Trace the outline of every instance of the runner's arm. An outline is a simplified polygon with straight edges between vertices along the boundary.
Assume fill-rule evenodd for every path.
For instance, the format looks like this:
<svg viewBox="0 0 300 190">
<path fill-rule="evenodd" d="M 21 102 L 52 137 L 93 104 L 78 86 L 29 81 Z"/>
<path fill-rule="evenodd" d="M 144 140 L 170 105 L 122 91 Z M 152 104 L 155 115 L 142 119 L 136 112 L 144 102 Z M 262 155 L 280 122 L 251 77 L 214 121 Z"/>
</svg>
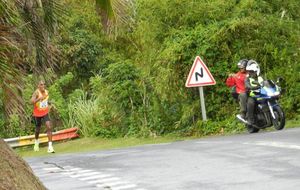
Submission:
<svg viewBox="0 0 300 190">
<path fill-rule="evenodd" d="M 41 100 L 42 99 L 38 97 L 37 91 L 35 91 L 32 96 L 31 99 L 31 103 L 34 104 Z"/>
</svg>

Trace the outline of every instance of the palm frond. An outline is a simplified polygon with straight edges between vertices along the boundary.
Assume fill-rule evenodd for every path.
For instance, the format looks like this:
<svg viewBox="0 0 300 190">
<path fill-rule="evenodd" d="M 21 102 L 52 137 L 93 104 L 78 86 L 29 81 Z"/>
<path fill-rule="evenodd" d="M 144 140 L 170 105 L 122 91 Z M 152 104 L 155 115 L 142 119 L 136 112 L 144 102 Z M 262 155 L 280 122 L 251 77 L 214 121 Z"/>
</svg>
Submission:
<svg viewBox="0 0 300 190">
<path fill-rule="evenodd" d="M 29 65 L 36 76 L 40 73 L 44 73 L 49 70 L 54 70 L 59 61 L 60 53 L 50 41 L 51 34 L 55 32 L 55 28 L 59 22 L 57 18 L 63 9 L 58 0 L 0 0 L 0 74 L 0 87 L 2 88 L 3 96 L 3 102 L 6 114 L 19 113 L 21 116 L 24 111 L 24 101 L 21 96 L 22 92 L 21 90 L 24 83 L 22 80 L 27 71 Z M 30 57 L 35 57 L 35 60 L 29 62 Z"/>
<path fill-rule="evenodd" d="M 134 2 L 134 0 L 96 0 L 96 9 L 101 18 L 101 22 L 104 29 L 106 33 L 111 34 L 117 34 L 117 29 L 120 27 L 125 25 L 130 26 L 130 24 L 133 20 Z"/>
<path fill-rule="evenodd" d="M 23 101 L 20 95 L 22 84 L 22 79 L 24 75 L 22 68 L 23 63 L 21 59 L 22 51 L 19 47 L 21 46 L 22 42 L 19 33 L 15 30 L 16 28 L 15 26 L 18 22 L 17 13 L 14 8 L 12 3 L 5 0 L 1 0 L 0 3 L 0 52 L 0 87 L 2 88 L 3 96 L 3 102 L 6 115 L 14 113 L 24 113 L 24 106 L 19 106 L 23 104 Z"/>
<path fill-rule="evenodd" d="M 64 10 L 62 4 L 58 2 L 60 1 L 54 0 L 44 0 L 40 2 L 43 9 L 44 17 L 44 22 L 47 27 L 45 28 L 48 30 L 49 34 L 53 34 L 55 32 L 55 28 L 56 30 L 58 24 L 62 24 L 61 20 L 65 15 L 66 11 Z"/>
<path fill-rule="evenodd" d="M 53 53 L 49 47 L 50 47 L 49 35 L 48 31 L 52 31 L 51 26 L 50 28 L 44 23 L 44 19 L 42 17 L 39 13 L 38 3 L 30 0 L 28 1 L 24 1 L 18 4 L 18 9 L 20 13 L 22 19 L 26 25 L 24 25 L 24 29 L 27 30 L 27 34 L 26 38 L 28 39 L 28 43 L 33 45 L 28 49 L 33 51 L 32 54 L 35 54 L 36 59 L 34 64 L 32 65 L 32 69 L 34 73 L 44 73 L 49 68 L 53 70 L 57 65 L 58 55 Z M 51 21 L 51 16 L 48 17 L 49 25 Z M 47 32 L 44 30 L 48 28 Z"/>
</svg>

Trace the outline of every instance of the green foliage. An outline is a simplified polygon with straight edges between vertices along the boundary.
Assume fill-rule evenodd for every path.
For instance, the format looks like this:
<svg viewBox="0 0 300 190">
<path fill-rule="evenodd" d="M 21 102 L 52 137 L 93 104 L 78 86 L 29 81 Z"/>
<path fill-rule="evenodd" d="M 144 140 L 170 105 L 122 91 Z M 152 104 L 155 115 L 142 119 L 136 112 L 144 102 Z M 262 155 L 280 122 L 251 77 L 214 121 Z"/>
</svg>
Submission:
<svg viewBox="0 0 300 190">
<path fill-rule="evenodd" d="M 37 84 L 36 84 L 33 82 L 34 80 L 32 75 L 28 75 L 24 80 L 26 84 L 24 87 L 22 95 L 23 95 L 23 99 L 25 103 L 25 110 L 26 116 L 27 118 L 31 118 L 32 113 L 33 109 L 33 106 L 31 102 L 30 101 L 33 93 L 37 88 Z"/>
<path fill-rule="evenodd" d="M 202 0 L 191 1 L 187 0 L 136 0 L 134 24 L 127 27 L 120 28 L 119 35 L 113 38 L 104 35 L 100 21 L 93 4 L 87 1 L 72 0 L 65 0 L 66 6 L 69 10 L 69 18 L 65 20 L 64 26 L 60 31 L 60 35 L 56 40 L 64 56 L 63 67 L 56 73 L 57 77 L 49 88 L 51 98 L 56 109 L 55 117 L 65 122 L 66 127 L 79 126 L 83 136 L 101 136 L 107 138 L 123 136 L 155 136 L 173 133 L 181 135 L 194 136 L 210 135 L 245 131 L 244 126 L 236 121 L 234 116 L 238 111 L 238 104 L 232 99 L 229 88 L 225 87 L 225 81 L 229 73 L 237 71 L 236 64 L 242 58 L 254 59 L 260 64 L 264 78 L 276 80 L 279 75 L 285 79 L 281 85 L 283 92 L 280 102 L 289 119 L 299 118 L 300 112 L 300 62 L 300 5 L 298 0 L 281 1 L 277 0 L 214 0 L 210 1 Z M 209 120 L 203 123 L 202 119 L 198 88 L 185 88 L 185 80 L 196 55 L 200 55 L 210 70 L 217 83 L 213 86 L 208 86 L 204 88 L 207 115 Z M 34 88 L 29 75 L 23 94 L 27 102 Z M 26 110 L 26 114 L 31 113 L 31 104 Z"/>
<path fill-rule="evenodd" d="M 107 112 L 111 113 L 113 109 L 103 109 L 100 104 L 100 100 L 94 97 L 88 99 L 86 94 L 82 94 L 81 98 L 75 102 L 71 102 L 68 107 L 69 113 L 69 121 L 68 126 L 73 127 L 79 127 L 82 135 L 87 136 L 99 136 L 107 138 L 111 137 L 115 137 L 118 135 L 117 130 L 118 125 L 120 120 L 120 117 L 117 112 L 116 115 L 107 114 Z"/>
<path fill-rule="evenodd" d="M 5 120 L 1 118 L 0 121 L 0 137 L 2 138 L 6 136 L 7 135 L 5 131 Z"/>
<path fill-rule="evenodd" d="M 22 122 L 21 117 L 17 114 L 11 114 L 8 119 L 9 120 L 5 121 L 1 119 L 0 122 L 0 133 L 1 137 L 5 137 L 3 138 L 9 137 L 22 136 L 26 135 L 29 131 L 30 129 L 25 128 L 27 129 L 22 128 Z"/>
<path fill-rule="evenodd" d="M 69 104 L 68 111 L 69 109 L 69 125 L 73 127 L 79 127 L 81 131 L 81 133 L 85 136 L 90 136 L 95 133 L 94 132 L 95 126 L 97 123 L 97 119 L 98 119 L 97 115 L 100 110 L 98 109 L 98 105 L 96 99 L 89 99 L 88 101 L 86 94 L 82 94 L 81 99 L 77 100 L 76 102 L 72 102 L 72 104 Z"/>
<path fill-rule="evenodd" d="M 130 110 L 130 109 L 133 110 L 135 106 L 140 104 L 140 100 L 139 93 L 136 81 L 138 78 L 139 74 L 136 68 L 132 63 L 128 62 L 123 62 L 125 63 L 118 63 L 110 64 L 107 69 L 106 68 L 103 72 L 103 82 L 105 85 L 105 89 L 106 91 L 110 91 L 109 94 L 111 98 L 111 101 L 113 101 L 119 104 L 120 108 L 124 110 L 126 112 Z"/>
<path fill-rule="evenodd" d="M 99 69 L 99 64 L 98 64 L 102 54 L 102 46 L 101 31 L 99 25 L 99 19 L 97 16 L 95 11 L 91 13 L 91 11 L 94 5 L 88 2 L 84 2 L 80 1 L 81 6 L 75 6 L 75 4 L 69 3 L 67 5 L 70 9 L 70 14 L 73 14 L 66 21 L 65 28 L 61 29 L 62 37 L 57 39 L 65 58 L 65 64 L 62 70 L 66 72 L 71 71 L 79 81 L 83 83 L 87 83 L 89 78 L 95 73 L 97 73 Z M 88 9 L 90 11 L 81 11 L 84 9 Z M 74 85 L 78 87 L 78 83 Z"/>
<path fill-rule="evenodd" d="M 68 106 L 68 101 L 64 95 L 63 94 L 63 88 L 64 88 L 70 84 L 74 77 L 72 73 L 70 72 L 66 73 L 68 74 L 62 76 L 58 79 L 56 80 L 54 84 L 53 84 L 47 89 L 49 90 L 50 104 L 52 108 L 52 115 L 55 117 L 59 117 L 59 118 L 67 120 L 68 116 L 68 111 L 67 104 Z"/>
<path fill-rule="evenodd" d="M 8 129 L 13 129 L 17 130 L 17 134 L 19 131 L 18 129 L 20 129 L 20 118 L 17 116 L 19 115 L 13 114 L 11 116 L 10 114 Z M 15 131 L 14 132 L 15 134 Z"/>
<path fill-rule="evenodd" d="M 99 111 L 99 118 L 104 117 L 100 125 L 101 126 L 107 128 L 109 123 L 113 125 L 119 133 L 119 135 L 125 136 L 128 132 L 133 133 L 135 127 L 139 127 L 137 123 L 139 118 L 136 118 L 137 107 L 141 105 L 140 93 L 137 82 L 139 73 L 135 66 L 131 63 L 127 61 L 123 62 L 117 62 L 108 66 L 108 68 L 104 69 L 102 76 L 96 76 L 91 79 L 92 92 L 93 96 L 98 97 L 100 106 L 102 110 L 102 117 Z"/>
</svg>

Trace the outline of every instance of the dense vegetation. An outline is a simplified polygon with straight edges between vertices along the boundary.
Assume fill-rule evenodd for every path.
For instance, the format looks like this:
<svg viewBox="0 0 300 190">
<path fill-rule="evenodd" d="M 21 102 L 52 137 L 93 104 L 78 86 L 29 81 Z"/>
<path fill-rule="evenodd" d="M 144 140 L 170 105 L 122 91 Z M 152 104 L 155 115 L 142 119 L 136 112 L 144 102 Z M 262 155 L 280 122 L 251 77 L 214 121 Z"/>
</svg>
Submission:
<svg viewBox="0 0 300 190">
<path fill-rule="evenodd" d="M 24 105 L 25 122 L 19 112 L 5 114 L 5 99 L 2 88 L 0 92 L 0 134 L 4 137 L 31 134 L 34 128 L 30 122 L 32 107 L 28 102 L 36 86 L 39 73 L 46 79 L 53 106 L 51 114 L 55 130 L 76 126 L 80 127 L 82 135 L 87 136 L 115 137 L 132 136 L 154 136 L 174 133 L 182 135 L 205 135 L 244 130 L 243 126 L 236 121 L 234 116 L 238 107 L 224 83 L 229 73 L 236 71 L 236 63 L 243 58 L 254 59 L 259 62 L 264 77 L 274 79 L 279 76 L 284 78 L 283 88 L 284 92 L 280 101 L 289 119 L 300 119 L 300 7 L 299 0 L 195 0 L 136 0 L 130 14 L 133 19 L 125 25 L 120 25 L 114 34 L 108 35 L 102 27 L 100 18 L 92 1 L 86 0 L 63 0 L 64 6 L 68 13 L 61 18 L 59 30 L 49 37 L 59 53 L 60 63 L 52 72 L 35 72 L 29 69 L 24 77 L 21 95 Z M 190 68 L 196 55 L 201 55 L 218 84 L 204 88 L 208 121 L 203 123 L 201 116 L 198 88 L 186 88 L 184 84 Z M 32 55 L 25 58 L 36 65 Z"/>
</svg>

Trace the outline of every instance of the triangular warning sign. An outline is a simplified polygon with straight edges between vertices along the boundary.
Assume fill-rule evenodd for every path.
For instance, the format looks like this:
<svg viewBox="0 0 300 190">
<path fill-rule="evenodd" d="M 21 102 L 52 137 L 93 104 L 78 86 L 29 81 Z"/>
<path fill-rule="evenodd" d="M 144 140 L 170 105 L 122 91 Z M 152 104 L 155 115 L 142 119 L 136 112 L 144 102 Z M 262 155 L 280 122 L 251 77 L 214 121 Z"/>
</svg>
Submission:
<svg viewBox="0 0 300 190">
<path fill-rule="evenodd" d="M 185 86 L 188 87 L 194 87 L 211 85 L 215 85 L 216 83 L 213 77 L 208 69 L 202 60 L 199 56 L 197 56 L 189 73 Z"/>
</svg>

